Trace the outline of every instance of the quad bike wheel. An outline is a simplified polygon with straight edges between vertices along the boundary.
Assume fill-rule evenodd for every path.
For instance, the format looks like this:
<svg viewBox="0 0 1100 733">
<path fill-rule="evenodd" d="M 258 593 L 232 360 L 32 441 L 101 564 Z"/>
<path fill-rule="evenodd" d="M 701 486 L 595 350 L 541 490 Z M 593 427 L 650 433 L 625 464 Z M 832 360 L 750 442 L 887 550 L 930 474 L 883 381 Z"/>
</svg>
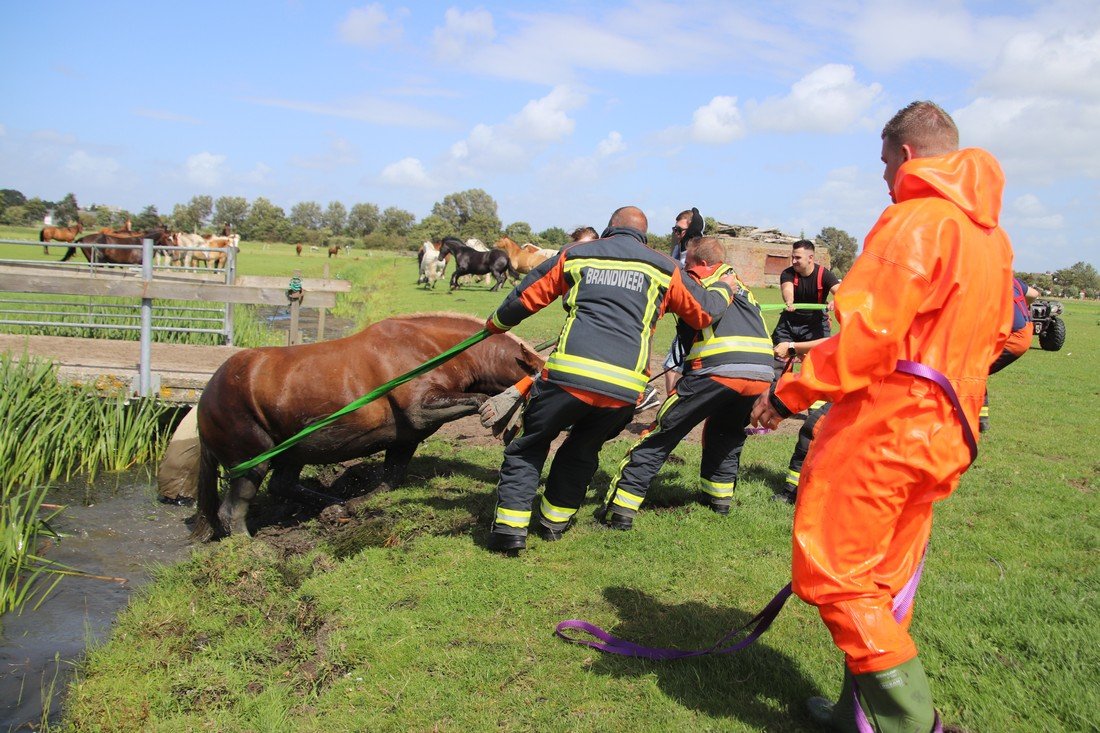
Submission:
<svg viewBox="0 0 1100 733">
<path fill-rule="evenodd" d="M 1042 349 L 1048 351 L 1058 351 L 1063 347 L 1066 336 L 1066 326 L 1063 320 L 1056 316 L 1052 316 L 1039 336 L 1039 342 Z"/>
</svg>

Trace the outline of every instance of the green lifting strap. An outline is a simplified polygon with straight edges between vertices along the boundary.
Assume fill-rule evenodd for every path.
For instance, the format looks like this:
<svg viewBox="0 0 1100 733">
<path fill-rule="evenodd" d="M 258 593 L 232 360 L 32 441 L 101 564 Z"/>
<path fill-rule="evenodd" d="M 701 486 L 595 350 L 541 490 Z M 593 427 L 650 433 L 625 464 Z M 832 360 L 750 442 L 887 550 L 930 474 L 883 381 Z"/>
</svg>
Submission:
<svg viewBox="0 0 1100 733">
<path fill-rule="evenodd" d="M 410 371 L 385 383 L 340 409 L 317 422 L 308 426 L 293 436 L 258 456 L 227 470 L 228 478 L 238 478 L 252 468 L 287 450 L 310 434 L 332 423 L 341 417 L 371 402 L 403 384 L 435 368 L 489 336 L 489 332 L 484 329 Z"/>
<path fill-rule="evenodd" d="M 802 303 L 794 303 L 793 307 L 798 310 L 818 310 L 823 311 L 827 309 L 827 304 L 810 303 L 806 304 Z M 781 303 L 779 304 L 761 304 L 759 307 L 761 311 L 776 311 L 785 310 L 786 305 Z"/>
</svg>

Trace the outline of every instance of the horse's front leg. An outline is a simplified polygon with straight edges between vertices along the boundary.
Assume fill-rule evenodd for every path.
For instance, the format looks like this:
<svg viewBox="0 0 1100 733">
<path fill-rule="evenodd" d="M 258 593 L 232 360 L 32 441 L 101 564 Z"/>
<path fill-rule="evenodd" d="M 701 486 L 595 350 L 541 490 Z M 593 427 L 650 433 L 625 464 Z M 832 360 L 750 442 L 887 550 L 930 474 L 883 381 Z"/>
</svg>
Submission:
<svg viewBox="0 0 1100 733">
<path fill-rule="evenodd" d="M 396 443 L 388 447 L 385 454 L 382 481 L 376 490 L 385 491 L 397 488 L 403 483 L 411 460 L 420 442 Z"/>
<path fill-rule="evenodd" d="M 436 387 L 427 391 L 407 409 L 405 415 L 413 429 L 420 431 L 425 430 L 434 431 L 447 422 L 477 413 L 478 409 L 488 396 L 483 394 L 454 391 L 446 391 Z"/>
</svg>

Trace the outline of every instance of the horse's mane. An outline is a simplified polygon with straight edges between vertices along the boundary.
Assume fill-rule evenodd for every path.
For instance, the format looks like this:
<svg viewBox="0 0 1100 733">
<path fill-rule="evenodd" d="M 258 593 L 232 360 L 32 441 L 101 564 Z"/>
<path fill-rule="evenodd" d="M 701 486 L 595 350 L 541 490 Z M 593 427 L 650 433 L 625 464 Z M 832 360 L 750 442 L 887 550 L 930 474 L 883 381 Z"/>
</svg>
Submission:
<svg viewBox="0 0 1100 733">
<path fill-rule="evenodd" d="M 467 314 L 455 312 L 441 311 L 435 312 L 423 312 L 395 315 L 390 317 L 391 320 L 409 320 L 427 318 L 452 318 L 469 321 L 479 325 L 484 326 L 485 320 L 481 318 Z M 534 351 L 532 347 L 525 341 L 509 331 L 502 334 L 515 341 L 522 346 L 526 346 L 529 350 Z"/>
</svg>

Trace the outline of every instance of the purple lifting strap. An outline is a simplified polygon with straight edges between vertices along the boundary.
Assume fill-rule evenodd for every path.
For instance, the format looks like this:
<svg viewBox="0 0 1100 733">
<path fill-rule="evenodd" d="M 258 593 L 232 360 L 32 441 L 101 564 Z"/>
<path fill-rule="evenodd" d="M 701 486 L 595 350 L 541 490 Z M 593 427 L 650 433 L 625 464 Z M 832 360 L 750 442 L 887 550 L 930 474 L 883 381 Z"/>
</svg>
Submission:
<svg viewBox="0 0 1100 733">
<path fill-rule="evenodd" d="M 943 391 L 949 399 L 960 421 L 964 438 L 969 449 L 971 457 L 971 464 L 976 459 L 978 451 L 977 443 L 970 425 L 964 413 L 956 393 L 949 381 L 942 373 L 923 364 L 908 360 L 898 360 L 895 371 L 919 377 L 937 384 Z"/>
<path fill-rule="evenodd" d="M 571 619 L 560 622 L 555 629 L 555 634 L 566 641 L 591 647 L 608 653 L 654 660 L 668 660 L 702 656 L 712 654 L 726 654 L 740 651 L 755 642 L 770 626 L 791 594 L 791 585 L 787 584 L 773 598 L 764 609 L 742 626 L 731 631 L 711 646 L 705 649 L 691 650 L 646 647 L 614 636 L 595 625 L 579 619 Z M 592 635 L 597 641 L 572 637 L 563 632 L 569 629 L 575 629 Z M 729 640 L 755 624 L 753 630 L 742 640 L 729 646 L 723 647 Z"/>
<path fill-rule="evenodd" d="M 926 557 L 922 554 L 922 559 L 913 575 L 893 599 L 892 612 L 896 622 L 901 623 L 904 618 L 912 607 L 915 600 L 916 593 L 923 571 Z M 859 702 L 858 689 L 853 678 L 853 697 L 857 730 L 861 733 L 874 733 L 874 729 L 867 718 Z M 932 733 L 943 733 L 942 724 L 937 713 Z M 926 556 L 927 546 L 924 551 Z"/>
</svg>

